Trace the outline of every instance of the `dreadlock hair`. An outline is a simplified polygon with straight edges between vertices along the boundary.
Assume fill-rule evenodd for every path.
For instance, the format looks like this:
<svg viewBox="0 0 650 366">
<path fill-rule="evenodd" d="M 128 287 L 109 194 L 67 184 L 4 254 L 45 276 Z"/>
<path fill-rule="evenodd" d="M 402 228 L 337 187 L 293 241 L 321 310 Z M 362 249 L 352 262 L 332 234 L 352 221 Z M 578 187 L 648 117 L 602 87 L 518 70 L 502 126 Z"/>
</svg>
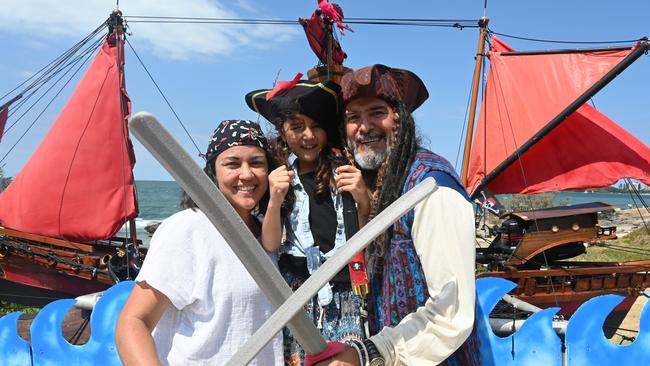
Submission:
<svg viewBox="0 0 650 366">
<path fill-rule="evenodd" d="M 217 158 L 214 158 L 208 161 L 207 160 L 203 170 L 210 179 L 218 188 L 218 182 L 216 176 L 215 163 Z M 195 210 L 200 208 L 186 192 L 182 190 L 180 205 L 181 209 L 190 209 Z M 270 197 L 268 188 L 258 203 L 257 207 L 253 212 L 254 215 L 265 214 Z M 265 157 L 267 161 L 268 171 L 270 172 L 277 167 L 270 152 L 265 150 Z"/>
<path fill-rule="evenodd" d="M 417 136 L 415 122 L 411 114 L 403 103 L 395 99 L 390 98 L 385 99 L 399 117 L 396 119 L 391 142 L 391 151 L 387 160 L 383 162 L 377 171 L 371 202 L 370 220 L 385 209 L 389 205 L 402 195 L 403 188 L 420 142 Z M 386 249 L 392 233 L 391 227 L 372 242 L 366 250 L 367 267 L 371 275 L 381 271 L 382 260 L 389 253 Z"/>
</svg>

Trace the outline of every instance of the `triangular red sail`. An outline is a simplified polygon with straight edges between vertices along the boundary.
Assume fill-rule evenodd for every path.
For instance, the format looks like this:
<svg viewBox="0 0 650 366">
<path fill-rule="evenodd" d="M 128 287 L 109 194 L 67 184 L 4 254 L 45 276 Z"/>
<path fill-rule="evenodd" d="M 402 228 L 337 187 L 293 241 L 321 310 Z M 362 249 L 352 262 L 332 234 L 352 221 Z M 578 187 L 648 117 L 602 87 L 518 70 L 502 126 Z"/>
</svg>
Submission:
<svg viewBox="0 0 650 366">
<path fill-rule="evenodd" d="M 513 50 L 507 44 L 493 36 L 492 49 L 489 55 L 491 67 L 471 153 L 468 183 L 469 192 L 473 192 L 485 177 L 527 141 L 631 52 L 631 50 L 615 50 L 591 52 L 514 55 L 505 56 L 500 53 Z M 623 178 L 634 178 L 650 185 L 650 148 L 594 108 L 585 104 L 526 152 L 514 163 L 488 184 L 487 188 L 494 194 L 511 193 L 536 193 L 560 190 L 595 188 L 608 186 Z"/>
<path fill-rule="evenodd" d="M 130 104 L 124 88 L 121 68 L 118 64 L 118 51 L 123 54 L 123 45 L 112 36 L 102 47 L 56 121 L 29 161 L 11 184 L 0 196 L 0 225 L 21 231 L 70 240 L 87 241 L 109 238 L 117 232 L 126 220 L 137 216 L 132 168 L 135 162 L 127 128 L 127 119 L 130 113 Z"/>
</svg>

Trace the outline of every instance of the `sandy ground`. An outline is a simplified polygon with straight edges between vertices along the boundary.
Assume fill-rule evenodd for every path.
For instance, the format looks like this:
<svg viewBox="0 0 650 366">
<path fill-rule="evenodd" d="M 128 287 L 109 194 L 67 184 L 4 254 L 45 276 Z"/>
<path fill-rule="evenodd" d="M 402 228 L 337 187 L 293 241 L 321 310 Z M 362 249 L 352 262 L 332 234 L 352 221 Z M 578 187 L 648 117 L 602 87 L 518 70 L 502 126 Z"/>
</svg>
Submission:
<svg viewBox="0 0 650 366">
<path fill-rule="evenodd" d="M 639 330 L 639 321 L 641 312 L 648 299 L 647 297 L 642 295 L 638 297 L 627 315 L 621 324 L 615 335 L 609 340 L 616 344 L 630 344 L 636 337 Z"/>
</svg>

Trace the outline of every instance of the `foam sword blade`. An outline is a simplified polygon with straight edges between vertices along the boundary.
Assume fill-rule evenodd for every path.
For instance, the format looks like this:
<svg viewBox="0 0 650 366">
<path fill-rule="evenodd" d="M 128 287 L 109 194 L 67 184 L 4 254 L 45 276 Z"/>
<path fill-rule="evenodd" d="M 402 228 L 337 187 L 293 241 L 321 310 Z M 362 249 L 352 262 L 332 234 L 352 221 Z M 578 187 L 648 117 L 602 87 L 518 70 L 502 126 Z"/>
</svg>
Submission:
<svg viewBox="0 0 650 366">
<path fill-rule="evenodd" d="M 145 112 L 138 112 L 131 120 L 129 124 L 132 133 L 174 178 L 184 191 L 190 196 L 221 234 L 274 307 L 279 308 L 293 293 L 259 243 L 216 186 L 190 156 L 152 114 Z M 326 342 L 305 312 L 296 312 L 281 325 L 287 324 L 292 333 L 307 353 L 318 354 L 327 348 Z M 251 360 L 273 336 L 272 334 L 253 355 Z M 248 364 L 249 361 L 235 363 L 241 365 Z M 301 307 L 307 301 L 297 305 Z"/>
<path fill-rule="evenodd" d="M 319 289 L 323 287 L 329 280 L 351 261 L 356 254 L 367 246 L 377 237 L 414 206 L 437 190 L 437 184 L 433 178 L 427 178 L 420 183 L 386 208 L 353 236 L 347 242 L 334 256 L 330 258 L 300 286 L 282 306 L 278 308 L 275 312 L 264 324 L 229 361 L 226 365 L 235 366 L 248 364 L 272 337 L 296 314 L 300 312 L 304 304 L 316 295 Z"/>
</svg>

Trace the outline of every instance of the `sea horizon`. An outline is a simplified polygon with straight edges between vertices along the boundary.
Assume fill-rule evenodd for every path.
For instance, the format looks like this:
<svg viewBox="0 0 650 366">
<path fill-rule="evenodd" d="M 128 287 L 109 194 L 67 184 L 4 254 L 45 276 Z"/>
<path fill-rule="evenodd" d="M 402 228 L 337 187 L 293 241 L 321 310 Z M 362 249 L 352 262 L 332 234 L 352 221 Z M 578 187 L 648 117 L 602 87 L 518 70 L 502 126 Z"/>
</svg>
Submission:
<svg viewBox="0 0 650 366">
<path fill-rule="evenodd" d="M 180 201 L 182 190 L 178 184 L 174 181 L 164 180 L 137 180 L 135 181 L 140 213 L 136 220 L 136 227 L 138 236 L 146 246 L 150 239 L 149 234 L 145 230 L 145 226 L 162 221 L 168 217 L 181 210 L 180 205 Z M 572 205 L 590 202 L 601 202 L 615 206 L 624 209 L 635 207 L 634 202 L 629 193 L 609 192 L 593 192 L 589 191 L 562 191 L 557 194 L 554 199 L 553 204 L 558 205 L 566 203 Z M 650 201 L 650 192 L 643 192 L 642 195 L 645 201 Z"/>
</svg>

